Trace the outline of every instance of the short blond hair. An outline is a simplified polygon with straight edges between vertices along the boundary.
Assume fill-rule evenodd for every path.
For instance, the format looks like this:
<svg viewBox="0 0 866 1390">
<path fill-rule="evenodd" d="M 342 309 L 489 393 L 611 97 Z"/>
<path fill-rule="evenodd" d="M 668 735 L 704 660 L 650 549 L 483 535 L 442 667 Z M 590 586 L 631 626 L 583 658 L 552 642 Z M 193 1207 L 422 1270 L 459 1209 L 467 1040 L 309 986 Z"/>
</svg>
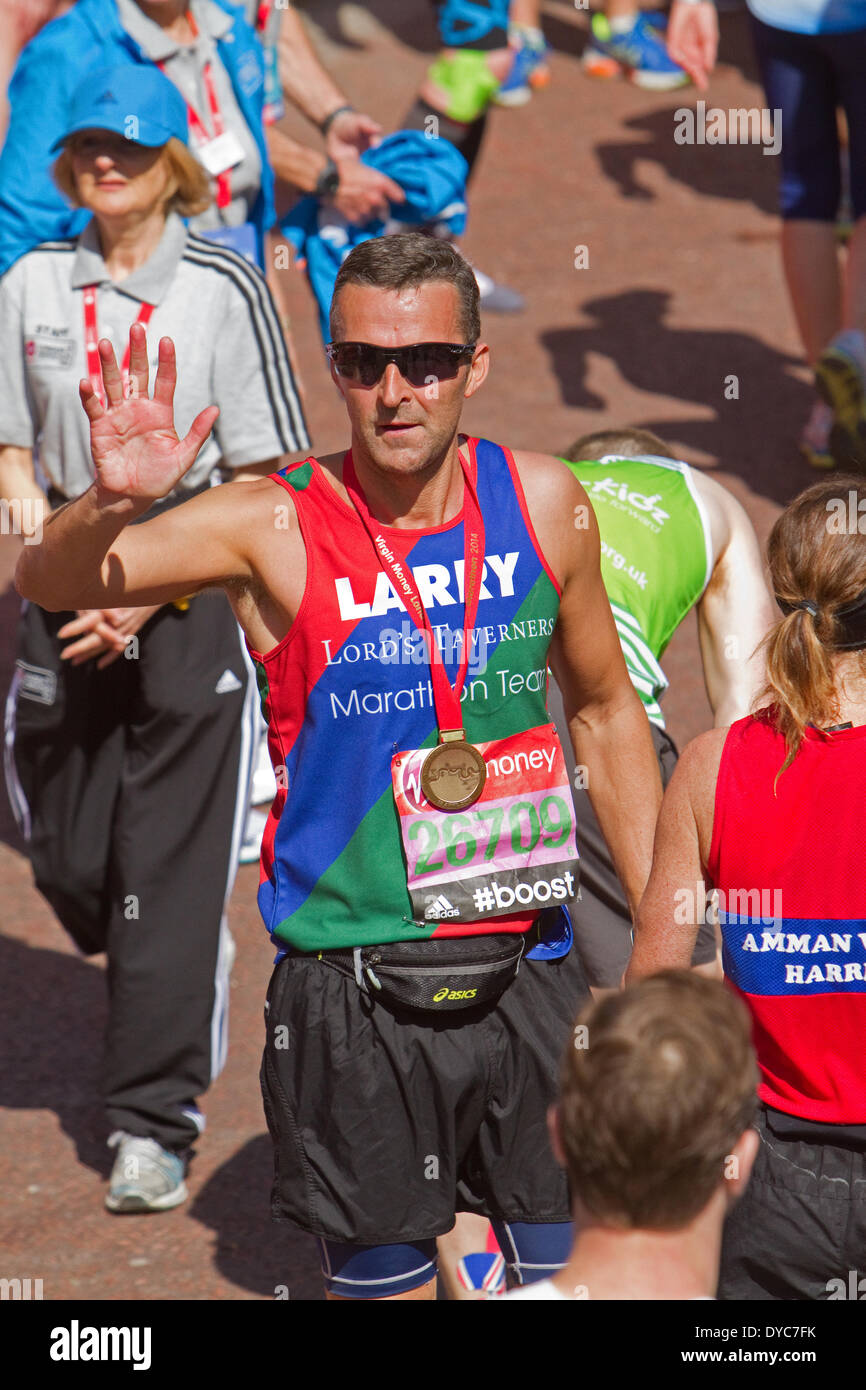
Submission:
<svg viewBox="0 0 866 1390">
<path fill-rule="evenodd" d="M 186 145 L 174 136 L 161 148 L 161 158 L 167 166 L 173 188 L 165 204 L 165 212 L 175 212 L 184 217 L 192 217 L 206 210 L 212 202 L 212 190 L 208 174 Z M 54 164 L 52 172 L 55 183 L 74 207 L 81 207 L 72 165 L 72 158 L 77 136 L 72 135 Z"/>
</svg>

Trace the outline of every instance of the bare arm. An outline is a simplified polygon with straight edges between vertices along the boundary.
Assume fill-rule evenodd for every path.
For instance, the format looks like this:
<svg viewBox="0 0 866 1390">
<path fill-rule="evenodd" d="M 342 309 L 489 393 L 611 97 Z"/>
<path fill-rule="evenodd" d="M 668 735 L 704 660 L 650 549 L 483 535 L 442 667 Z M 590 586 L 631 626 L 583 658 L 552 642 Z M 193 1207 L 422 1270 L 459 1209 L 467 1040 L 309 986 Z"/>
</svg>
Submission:
<svg viewBox="0 0 866 1390">
<path fill-rule="evenodd" d="M 711 478 L 694 470 L 692 476 L 710 515 L 716 559 L 711 579 L 697 606 L 699 636 L 705 681 L 716 727 L 724 727 L 749 713 L 764 681 L 764 657 L 757 649 L 777 617 L 766 584 L 758 542 L 748 516 L 736 498 Z"/>
<path fill-rule="evenodd" d="M 560 583 L 563 595 L 549 658 L 559 684 L 577 761 L 587 769 L 587 790 L 633 914 L 636 910 L 649 875 L 654 827 L 661 798 L 660 778 L 647 716 L 629 678 L 600 571 L 600 545 L 597 524 L 585 492 L 564 464 L 547 456 L 522 453 L 515 457 L 541 547 Z"/>
<path fill-rule="evenodd" d="M 330 201 L 351 222 L 362 223 L 374 217 L 388 217 L 389 202 L 405 202 L 403 190 L 384 174 L 360 162 L 359 155 L 381 136 L 381 126 L 364 113 L 347 109 L 334 119 L 326 134 L 326 154 L 301 144 L 276 126 L 268 126 L 266 133 L 269 158 L 276 175 L 304 192 L 312 192 L 329 159 L 335 162 L 340 178 L 339 190 Z M 285 96 L 318 128 L 332 113 L 350 105 L 345 96 L 320 61 L 310 41 L 300 15 L 289 5 L 282 17 L 277 47 L 279 76 Z"/>
<path fill-rule="evenodd" d="M 285 9 L 281 22 L 277 46 L 279 76 L 284 93 L 310 121 L 319 127 L 331 112 L 347 104 L 346 98 L 320 61 L 312 45 L 300 16 L 292 5 Z"/>
<path fill-rule="evenodd" d="M 714 3 L 710 0 L 705 0 L 701 3 L 686 3 L 682 0 L 674 0 L 670 13 L 667 31 L 667 45 L 669 56 L 689 73 L 699 90 L 707 90 L 709 75 L 715 66 L 719 36 L 718 19 Z"/>
<path fill-rule="evenodd" d="M 36 480 L 33 459 L 33 452 L 31 448 L 3 444 L 0 448 L 0 498 L 10 502 L 17 500 L 34 504 L 30 509 L 40 520 L 47 514 L 49 507 L 46 495 Z"/>
<path fill-rule="evenodd" d="M 706 878 L 705 867 L 711 845 L 715 787 L 727 730 L 715 729 L 694 739 L 684 750 L 666 790 L 656 830 L 651 875 L 636 918 L 634 950 L 625 977 L 627 984 L 666 968 L 689 968 L 705 901 Z"/>
</svg>

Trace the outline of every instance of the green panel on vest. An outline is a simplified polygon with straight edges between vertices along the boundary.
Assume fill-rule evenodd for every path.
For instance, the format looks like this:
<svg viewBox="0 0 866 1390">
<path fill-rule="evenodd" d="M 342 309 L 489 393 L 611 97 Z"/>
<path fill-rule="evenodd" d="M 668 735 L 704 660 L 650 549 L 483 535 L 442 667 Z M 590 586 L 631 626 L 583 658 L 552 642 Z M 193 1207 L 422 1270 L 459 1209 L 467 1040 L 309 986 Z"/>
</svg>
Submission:
<svg viewBox="0 0 866 1390">
<path fill-rule="evenodd" d="M 279 475 L 287 481 L 293 489 L 300 492 L 308 487 L 313 477 L 313 468 L 311 463 L 308 461 L 291 469 L 282 470 Z"/>
<path fill-rule="evenodd" d="M 269 683 L 266 669 L 263 663 L 256 661 L 255 663 L 256 681 L 259 694 L 263 717 L 267 719 L 265 707 L 269 696 Z"/>
<path fill-rule="evenodd" d="M 655 458 L 627 459 L 611 455 L 599 461 L 564 462 L 585 488 L 598 522 L 602 546 L 601 574 L 612 608 L 629 675 L 652 720 L 664 728 L 664 721 L 658 701 L 668 682 L 658 662 L 674 631 L 702 594 L 707 578 L 707 539 L 701 514 L 680 462 Z"/>
</svg>

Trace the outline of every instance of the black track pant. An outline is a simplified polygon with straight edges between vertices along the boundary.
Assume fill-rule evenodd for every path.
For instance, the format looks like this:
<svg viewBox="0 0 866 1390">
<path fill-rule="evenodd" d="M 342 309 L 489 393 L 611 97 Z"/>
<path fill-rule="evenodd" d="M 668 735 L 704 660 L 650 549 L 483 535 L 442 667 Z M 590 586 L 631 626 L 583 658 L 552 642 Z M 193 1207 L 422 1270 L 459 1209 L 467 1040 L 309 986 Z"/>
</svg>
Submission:
<svg viewBox="0 0 866 1390">
<path fill-rule="evenodd" d="M 22 619 L 18 662 L 7 708 L 7 782 L 16 817 L 27 838 L 36 885 L 84 953 L 107 952 L 110 1003 L 106 1037 L 105 1092 L 109 1125 L 180 1150 L 192 1142 L 204 1124 L 196 1102 L 223 1065 L 226 1041 L 228 936 L 224 917 L 246 811 L 255 714 L 254 684 L 235 618 L 222 594 L 193 598 L 187 611 L 164 607 L 138 633 L 138 657 L 123 656 L 100 672 L 94 659 L 74 668 L 61 660 L 57 632 L 73 614 L 53 614 L 26 604 Z"/>
</svg>

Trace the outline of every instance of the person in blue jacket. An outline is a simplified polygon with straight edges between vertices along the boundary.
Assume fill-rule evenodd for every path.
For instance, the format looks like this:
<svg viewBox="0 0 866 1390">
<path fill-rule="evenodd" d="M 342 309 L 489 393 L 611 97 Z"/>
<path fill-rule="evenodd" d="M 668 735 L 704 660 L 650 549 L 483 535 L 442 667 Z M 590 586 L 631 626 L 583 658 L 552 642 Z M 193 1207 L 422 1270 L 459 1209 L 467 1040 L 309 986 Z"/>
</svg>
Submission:
<svg viewBox="0 0 866 1390">
<path fill-rule="evenodd" d="M 71 208 L 51 181 L 51 145 L 65 129 L 74 90 L 89 70 L 156 63 L 180 91 L 188 104 L 191 146 L 214 180 L 215 199 L 211 210 L 190 222 L 194 230 L 262 259 L 263 237 L 274 220 L 273 175 L 267 153 L 263 123 L 264 79 L 262 48 L 240 7 L 227 0 L 79 0 L 70 11 L 46 25 L 23 50 L 9 87 L 10 123 L 0 162 L 0 274 L 30 248 L 47 240 L 79 235 L 89 214 Z"/>
</svg>

